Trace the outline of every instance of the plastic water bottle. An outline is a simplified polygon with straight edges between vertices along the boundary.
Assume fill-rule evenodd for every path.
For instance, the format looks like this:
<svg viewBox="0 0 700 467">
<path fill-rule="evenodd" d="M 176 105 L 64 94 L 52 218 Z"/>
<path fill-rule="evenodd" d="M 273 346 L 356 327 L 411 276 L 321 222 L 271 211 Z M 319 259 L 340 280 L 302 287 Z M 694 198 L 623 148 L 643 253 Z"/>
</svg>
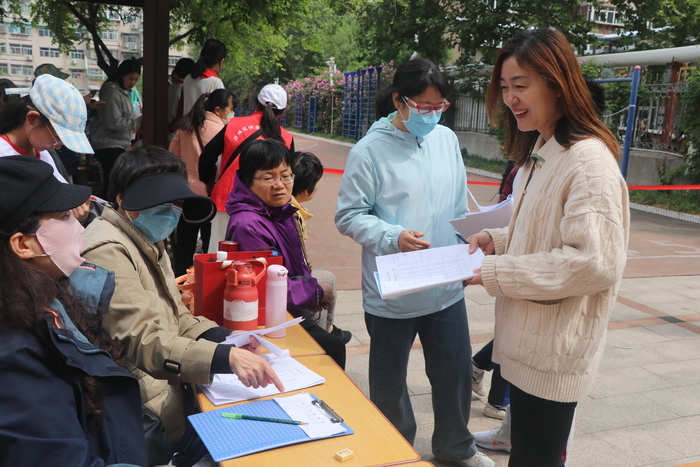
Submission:
<svg viewBox="0 0 700 467">
<path fill-rule="evenodd" d="M 268 329 L 284 323 L 286 320 L 287 298 L 287 280 L 288 270 L 280 265 L 270 265 L 267 271 L 266 294 L 266 301 L 265 324 Z M 284 337 L 286 334 L 286 328 L 267 334 L 267 336 L 275 338 Z"/>
</svg>

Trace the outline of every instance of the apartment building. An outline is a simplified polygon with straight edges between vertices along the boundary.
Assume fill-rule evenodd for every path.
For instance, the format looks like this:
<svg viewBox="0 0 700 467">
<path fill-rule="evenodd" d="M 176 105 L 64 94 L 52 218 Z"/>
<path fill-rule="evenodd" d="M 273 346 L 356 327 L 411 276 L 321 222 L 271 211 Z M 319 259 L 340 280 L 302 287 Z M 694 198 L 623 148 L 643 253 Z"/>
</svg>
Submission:
<svg viewBox="0 0 700 467">
<path fill-rule="evenodd" d="M 51 43 L 55 34 L 40 22 L 36 27 L 30 23 L 13 21 L 9 16 L 0 23 L 0 77 L 10 79 L 19 87 L 28 87 L 34 78 L 34 70 L 39 64 L 50 63 L 69 75 L 67 79 L 80 90 L 86 92 L 91 89 L 99 89 L 107 77 L 97 64 L 96 55 L 91 42 L 76 42 L 74 48 L 67 54 L 61 53 L 56 44 Z M 120 13 L 109 13 L 110 26 L 101 32 L 101 38 L 114 57 L 120 61 L 134 57 L 141 57 L 143 49 L 143 22 L 142 15 L 129 15 L 126 9 Z M 171 71 L 179 59 L 187 55 L 185 50 L 181 51 L 171 48 L 169 55 L 169 71 Z M 21 3 L 23 16 L 30 17 L 31 0 Z M 77 33 L 80 38 L 86 31 L 78 28 Z"/>
</svg>

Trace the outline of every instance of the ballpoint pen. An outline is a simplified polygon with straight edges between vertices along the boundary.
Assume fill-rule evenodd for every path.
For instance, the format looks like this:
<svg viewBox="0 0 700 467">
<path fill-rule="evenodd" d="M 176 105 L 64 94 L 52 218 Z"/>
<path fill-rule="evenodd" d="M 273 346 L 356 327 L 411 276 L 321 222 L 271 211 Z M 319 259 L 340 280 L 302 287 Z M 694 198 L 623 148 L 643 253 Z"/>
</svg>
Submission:
<svg viewBox="0 0 700 467">
<path fill-rule="evenodd" d="M 456 232 L 455 234 L 458 239 L 459 240 L 465 244 L 469 244 L 469 242 L 460 234 Z"/>
<path fill-rule="evenodd" d="M 232 413 L 222 413 L 222 417 L 226 418 L 237 419 L 250 420 L 280 423 L 298 425 L 306 425 L 307 423 L 299 421 L 293 420 L 281 419 L 248 415 Z"/>
</svg>

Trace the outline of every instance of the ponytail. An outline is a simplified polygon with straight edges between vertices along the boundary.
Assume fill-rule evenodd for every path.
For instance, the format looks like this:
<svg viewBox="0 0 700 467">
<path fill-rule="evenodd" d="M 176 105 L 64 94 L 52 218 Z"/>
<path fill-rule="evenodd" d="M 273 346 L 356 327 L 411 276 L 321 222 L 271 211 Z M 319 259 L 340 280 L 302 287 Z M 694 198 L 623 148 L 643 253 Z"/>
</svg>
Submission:
<svg viewBox="0 0 700 467">
<path fill-rule="evenodd" d="M 194 132 L 199 130 L 203 125 L 206 119 L 206 111 L 212 112 L 218 107 L 223 109 L 231 105 L 235 108 L 237 103 L 235 95 L 229 90 L 225 89 L 218 89 L 210 93 L 205 93 L 199 97 L 188 114 L 187 114 L 178 122 L 177 127 L 185 132 Z"/>
<path fill-rule="evenodd" d="M 198 78 L 203 74 L 206 69 L 210 68 L 217 63 L 219 63 L 226 58 L 227 54 L 226 46 L 221 41 L 214 39 L 208 39 L 204 44 L 199 58 L 195 64 L 194 68 L 190 76 L 194 79 Z"/>
<path fill-rule="evenodd" d="M 281 129 L 278 118 L 284 111 L 284 109 L 276 109 L 271 105 L 266 106 L 262 104 L 256 99 L 255 102 L 255 106 L 258 111 L 263 111 L 263 115 L 261 120 L 260 127 L 265 137 L 275 139 L 284 143 L 284 140 L 281 133 Z"/>
</svg>

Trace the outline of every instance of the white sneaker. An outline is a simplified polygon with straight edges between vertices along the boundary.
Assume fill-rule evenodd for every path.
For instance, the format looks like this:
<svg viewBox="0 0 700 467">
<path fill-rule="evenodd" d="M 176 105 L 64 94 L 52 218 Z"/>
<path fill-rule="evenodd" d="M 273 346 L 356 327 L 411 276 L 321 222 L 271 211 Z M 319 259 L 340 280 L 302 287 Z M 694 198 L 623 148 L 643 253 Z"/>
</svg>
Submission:
<svg viewBox="0 0 700 467">
<path fill-rule="evenodd" d="M 487 393 L 484 384 L 483 380 L 484 374 L 484 370 L 480 368 L 472 361 L 473 370 L 472 379 L 472 391 L 477 394 L 481 396 L 486 396 Z"/>
<path fill-rule="evenodd" d="M 496 467 L 496 463 L 489 458 L 489 457 L 482 453 L 477 451 L 475 455 L 470 458 L 463 461 L 463 464 L 468 467 Z"/>
<path fill-rule="evenodd" d="M 485 449 L 510 452 L 511 450 L 511 446 L 510 437 L 503 433 L 502 427 L 499 426 L 490 431 L 478 432 L 473 434 L 476 445 Z"/>
<path fill-rule="evenodd" d="M 506 412 L 505 407 L 495 406 L 487 402 L 483 411 L 483 414 L 488 417 L 503 420 L 505 416 Z"/>
</svg>

